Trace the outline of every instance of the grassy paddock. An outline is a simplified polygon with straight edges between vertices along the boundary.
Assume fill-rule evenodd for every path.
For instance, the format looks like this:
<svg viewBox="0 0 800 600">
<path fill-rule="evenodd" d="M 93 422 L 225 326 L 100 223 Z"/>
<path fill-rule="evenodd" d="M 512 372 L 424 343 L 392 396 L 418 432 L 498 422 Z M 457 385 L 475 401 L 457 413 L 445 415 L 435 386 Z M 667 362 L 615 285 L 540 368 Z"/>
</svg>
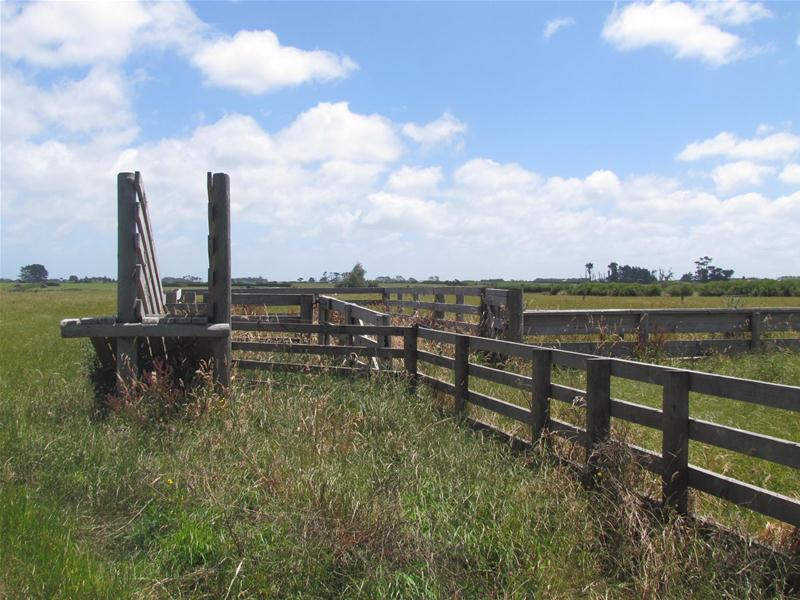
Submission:
<svg viewBox="0 0 800 600">
<path fill-rule="evenodd" d="M 746 544 L 707 539 L 682 520 L 653 523 L 631 498 L 627 472 L 596 494 L 582 490 L 573 473 L 540 455 L 514 456 L 501 445 L 456 424 L 440 401 L 425 390 L 411 398 L 403 381 L 349 380 L 311 376 L 280 376 L 252 386 L 238 373 L 232 397 L 225 400 L 201 389 L 183 415 L 158 424 L 137 417 L 151 412 L 141 405 L 96 421 L 86 369 L 91 353 L 88 342 L 58 338 L 59 318 L 114 313 L 114 286 L 90 286 L 78 291 L 0 293 L 0 597 L 81 598 L 239 597 L 368 598 L 509 598 L 774 597 L 781 594 L 764 579 L 766 560 Z M 761 366 L 767 379 L 785 377 Z"/>
</svg>

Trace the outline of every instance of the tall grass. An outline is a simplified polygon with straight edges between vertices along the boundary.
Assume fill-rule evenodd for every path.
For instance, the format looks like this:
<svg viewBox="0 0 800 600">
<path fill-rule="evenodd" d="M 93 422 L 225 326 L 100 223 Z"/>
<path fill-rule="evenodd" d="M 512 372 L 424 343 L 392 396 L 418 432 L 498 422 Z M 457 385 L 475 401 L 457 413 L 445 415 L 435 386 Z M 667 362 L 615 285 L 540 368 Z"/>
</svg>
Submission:
<svg viewBox="0 0 800 600">
<path fill-rule="evenodd" d="M 620 473 L 608 487 L 586 492 L 570 470 L 536 452 L 521 455 L 460 425 L 430 391 L 411 396 L 404 381 L 381 379 L 347 380 L 318 376 L 277 376 L 252 385 L 237 372 L 232 395 L 223 399 L 208 389 L 201 392 L 202 410 L 175 413 L 157 423 L 121 409 L 100 420 L 94 419 L 94 397 L 85 371 L 90 351 L 87 342 L 58 340 L 57 322 L 61 317 L 113 313 L 113 290 L 85 292 L 20 293 L 0 296 L 0 504 L 0 596 L 51 598 L 245 598 L 509 598 L 776 597 L 783 583 L 766 577 L 768 559 L 746 544 L 710 539 L 686 520 L 657 521 L 627 493 L 629 474 Z"/>
</svg>

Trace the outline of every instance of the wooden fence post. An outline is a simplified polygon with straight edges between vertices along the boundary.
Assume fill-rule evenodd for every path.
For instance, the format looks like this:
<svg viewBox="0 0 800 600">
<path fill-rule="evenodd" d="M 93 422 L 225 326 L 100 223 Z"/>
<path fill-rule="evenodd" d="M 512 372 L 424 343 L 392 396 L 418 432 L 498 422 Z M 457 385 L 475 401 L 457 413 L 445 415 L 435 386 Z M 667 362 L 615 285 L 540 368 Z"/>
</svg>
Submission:
<svg viewBox="0 0 800 600">
<path fill-rule="evenodd" d="M 758 350 L 761 346 L 761 339 L 762 319 L 760 311 L 753 311 L 750 316 L 750 321 L 751 341 L 750 346 L 751 350 Z"/>
<path fill-rule="evenodd" d="M 390 299 L 390 292 L 386 289 L 388 288 L 382 288 L 381 294 L 382 302 L 384 306 L 388 307 L 388 302 Z"/>
<path fill-rule="evenodd" d="M 344 308 L 343 315 L 343 320 L 345 325 L 351 325 L 353 320 L 352 315 L 352 307 L 350 304 L 346 304 Z M 354 335 L 344 335 L 343 338 L 345 342 L 345 345 L 354 345 Z"/>
<path fill-rule="evenodd" d="M 329 319 L 328 313 L 329 313 L 328 305 L 326 300 L 322 298 L 318 298 L 318 304 L 317 309 L 318 313 L 317 320 L 320 325 L 326 324 Z M 318 335 L 318 344 L 323 345 L 328 345 L 330 342 L 330 336 L 326 333 L 320 332 Z"/>
<path fill-rule="evenodd" d="M 300 297 L 300 321 L 303 323 L 313 323 L 313 310 L 314 296 L 311 294 L 302 294 Z"/>
<path fill-rule="evenodd" d="M 135 188 L 135 173 L 118 173 L 118 263 L 117 286 L 117 323 L 130 323 L 137 320 L 137 289 L 134 279 L 137 271 L 135 243 L 137 198 Z M 130 384 L 138 374 L 138 355 L 136 338 L 118 338 L 117 343 L 117 354 L 116 358 L 118 382 L 126 386 Z"/>
<path fill-rule="evenodd" d="M 433 317 L 434 319 L 441 320 L 445 318 L 445 312 L 437 309 L 438 310 L 434 310 Z M 445 303 L 445 294 L 435 294 L 434 299 L 435 303 Z"/>
<path fill-rule="evenodd" d="M 540 439 L 543 432 L 549 427 L 550 409 L 551 367 L 551 351 L 544 349 L 534 349 L 532 358 L 533 366 L 532 373 L 533 381 L 531 401 L 531 442 L 533 443 Z"/>
<path fill-rule="evenodd" d="M 587 359 L 586 368 L 587 385 L 586 430 L 587 441 L 586 456 L 587 469 L 586 473 L 588 486 L 593 483 L 597 470 L 598 459 L 596 447 L 606 441 L 610 434 L 611 407 L 610 394 L 610 374 L 611 360 L 606 358 Z"/>
<path fill-rule="evenodd" d="M 382 336 L 377 336 L 378 347 L 387 349 L 391 347 L 391 337 L 384 335 Z M 379 325 L 387 327 L 391 326 L 391 315 L 385 314 L 378 317 Z M 386 358 L 382 360 L 383 368 L 392 369 L 393 365 L 393 358 Z"/>
<path fill-rule="evenodd" d="M 519 342 L 523 342 L 523 313 L 524 309 L 523 292 L 522 288 L 514 288 L 507 291 L 506 309 L 508 322 L 507 323 L 508 328 L 507 330 L 506 339 L 510 341 Z"/>
<path fill-rule="evenodd" d="M 638 330 L 638 345 L 643 351 L 647 346 L 649 342 L 649 335 L 650 331 L 648 313 L 644 312 L 640 313 L 637 326 Z"/>
<path fill-rule="evenodd" d="M 210 189 L 209 198 L 209 282 L 208 313 L 209 321 L 215 323 L 231 323 L 231 269 L 230 179 L 228 175 L 223 173 L 209 174 Z M 230 336 L 212 341 L 215 370 L 215 383 L 219 391 L 225 391 L 230 386 L 232 354 L 231 338 Z"/>
<path fill-rule="evenodd" d="M 662 404 L 662 487 L 664 503 L 670 506 L 680 514 L 687 514 L 688 506 L 688 455 L 689 433 L 689 372 L 677 370 L 664 370 L 662 374 L 663 395 Z"/>
<path fill-rule="evenodd" d="M 462 294 L 456 294 L 455 300 L 456 304 L 463 305 L 464 303 L 464 295 Z M 456 313 L 455 318 L 456 322 L 460 322 L 464 320 L 464 315 L 461 313 Z"/>
<path fill-rule="evenodd" d="M 469 364 L 469 336 L 463 335 L 456 335 L 455 340 L 454 384 L 455 411 L 457 418 L 464 418 L 466 415 L 466 407 L 468 396 L 469 378 L 468 374 Z"/>
<path fill-rule="evenodd" d="M 489 337 L 490 321 L 491 317 L 489 311 L 488 305 L 486 301 L 487 288 L 483 287 L 480 292 L 479 315 L 479 337 Z"/>
<path fill-rule="evenodd" d="M 415 324 L 405 328 L 403 332 L 404 366 L 405 370 L 409 376 L 409 383 L 411 394 L 416 392 L 419 379 L 418 372 L 418 356 L 417 352 L 418 342 L 418 325 Z"/>
</svg>

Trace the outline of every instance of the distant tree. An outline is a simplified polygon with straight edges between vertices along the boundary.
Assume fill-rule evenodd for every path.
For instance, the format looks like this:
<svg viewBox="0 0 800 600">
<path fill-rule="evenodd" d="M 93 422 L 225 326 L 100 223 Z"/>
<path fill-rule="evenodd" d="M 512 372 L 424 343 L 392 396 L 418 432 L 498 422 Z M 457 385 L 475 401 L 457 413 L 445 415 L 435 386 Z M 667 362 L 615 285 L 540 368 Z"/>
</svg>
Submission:
<svg viewBox="0 0 800 600">
<path fill-rule="evenodd" d="M 618 263 L 612 261 L 608 266 L 608 270 L 607 281 L 612 282 L 619 282 L 619 276 Z"/>
<path fill-rule="evenodd" d="M 337 286 L 342 287 L 349 287 L 353 288 L 358 287 L 366 287 L 367 285 L 365 277 L 366 275 L 366 271 L 360 262 L 354 266 L 350 272 L 345 274 Z"/>
<path fill-rule="evenodd" d="M 69 278 L 69 282 L 72 283 L 78 283 L 79 281 L 79 280 L 78 276 L 74 275 L 70 275 Z"/>
<path fill-rule="evenodd" d="M 592 278 L 592 272 L 594 267 L 593 263 L 589 262 L 588 261 L 585 265 L 586 273 L 587 273 L 587 277 L 591 282 Z"/>
<path fill-rule="evenodd" d="M 25 266 L 21 267 L 19 275 L 19 280 L 23 282 L 45 282 L 48 278 L 48 271 L 42 264 L 30 264 Z"/>
<path fill-rule="evenodd" d="M 667 282 L 672 280 L 674 275 L 671 269 L 665 271 L 659 267 L 658 272 L 658 282 Z"/>
<path fill-rule="evenodd" d="M 308 283 L 315 283 L 315 278 L 313 277 L 309 277 L 308 279 Z"/>
<path fill-rule="evenodd" d="M 695 269 L 694 280 L 699 282 L 720 281 L 726 281 L 730 279 L 734 272 L 732 269 L 722 269 L 711 264 L 712 258 L 704 256 L 695 261 Z"/>
</svg>

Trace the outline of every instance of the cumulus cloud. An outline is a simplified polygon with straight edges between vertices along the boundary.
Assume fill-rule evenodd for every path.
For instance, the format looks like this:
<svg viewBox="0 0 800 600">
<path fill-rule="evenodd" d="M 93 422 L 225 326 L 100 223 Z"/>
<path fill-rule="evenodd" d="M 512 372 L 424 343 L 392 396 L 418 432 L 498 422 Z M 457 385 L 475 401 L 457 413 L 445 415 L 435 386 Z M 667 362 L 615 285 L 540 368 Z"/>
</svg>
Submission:
<svg viewBox="0 0 800 600">
<path fill-rule="evenodd" d="M 724 2 L 706 2 L 694 4 L 667 1 L 637 2 L 627 5 L 621 10 L 615 8 L 605 23 L 602 34 L 604 39 L 620 50 L 627 51 L 639 49 L 649 46 L 655 46 L 667 49 L 678 59 L 696 58 L 715 66 L 724 65 L 747 55 L 746 44 L 740 36 L 722 29 L 723 25 L 736 26 L 770 16 L 770 12 L 761 4 L 734 0 Z"/>
<path fill-rule="evenodd" d="M 260 94 L 281 88 L 313 81 L 327 81 L 347 77 L 358 65 L 348 57 L 321 50 L 309 51 L 290 46 L 281 45 L 276 35 L 268 30 L 256 31 L 241 31 L 230 37 L 226 37 L 204 43 L 192 56 L 192 61 L 204 74 L 208 83 L 218 86 L 235 88 L 253 94 Z"/>
<path fill-rule="evenodd" d="M 414 167 L 403 165 L 400 169 L 391 173 L 386 185 L 387 190 L 399 193 L 430 193 L 434 191 L 443 178 L 441 166 L 423 167 Z"/>
<path fill-rule="evenodd" d="M 281 44 L 276 34 L 270 30 L 240 31 L 231 36 L 217 34 L 184 2 L 84 2 L 42 3 L 4 6 L 2 14 L 3 39 L 2 52 L 9 59 L 44 68 L 61 68 L 75 66 L 121 65 L 134 51 L 171 48 L 189 60 L 203 75 L 209 85 L 232 88 L 246 93 L 261 94 L 304 83 L 335 80 L 346 77 L 358 67 L 353 59 L 320 49 L 306 50 Z"/>
<path fill-rule="evenodd" d="M 793 163 L 785 166 L 780 173 L 779 178 L 784 183 L 796 185 L 800 185 L 800 163 Z"/>
<path fill-rule="evenodd" d="M 289 126 L 277 134 L 276 139 L 286 157 L 303 162 L 336 159 L 376 162 L 390 162 L 399 159 L 403 151 L 403 147 L 390 120 L 378 114 L 364 115 L 352 112 L 346 102 L 322 103 L 303 113 Z"/>
<path fill-rule="evenodd" d="M 547 21 L 543 33 L 544 38 L 548 40 L 561 29 L 573 25 L 575 22 L 573 18 L 569 17 L 562 17 Z"/>
<path fill-rule="evenodd" d="M 691 161 L 712 157 L 724 157 L 730 159 L 765 161 L 787 160 L 800 151 L 800 136 L 787 132 L 775 133 L 767 136 L 748 139 L 741 139 L 728 132 L 722 132 L 712 138 L 688 144 L 678 155 L 678 160 Z"/>
<path fill-rule="evenodd" d="M 712 171 L 711 176 L 714 181 L 718 191 L 721 193 L 726 194 L 743 187 L 757 187 L 761 185 L 766 177 L 773 174 L 776 170 L 773 166 L 760 165 L 749 161 L 736 161 L 738 162 L 728 163 L 717 167 Z"/>
<path fill-rule="evenodd" d="M 467 126 L 450 113 L 446 111 L 440 118 L 423 125 L 410 122 L 405 124 L 402 129 L 403 134 L 421 145 L 429 147 L 444 143 L 449 144 L 460 143 L 463 135 L 467 131 Z"/>
</svg>

